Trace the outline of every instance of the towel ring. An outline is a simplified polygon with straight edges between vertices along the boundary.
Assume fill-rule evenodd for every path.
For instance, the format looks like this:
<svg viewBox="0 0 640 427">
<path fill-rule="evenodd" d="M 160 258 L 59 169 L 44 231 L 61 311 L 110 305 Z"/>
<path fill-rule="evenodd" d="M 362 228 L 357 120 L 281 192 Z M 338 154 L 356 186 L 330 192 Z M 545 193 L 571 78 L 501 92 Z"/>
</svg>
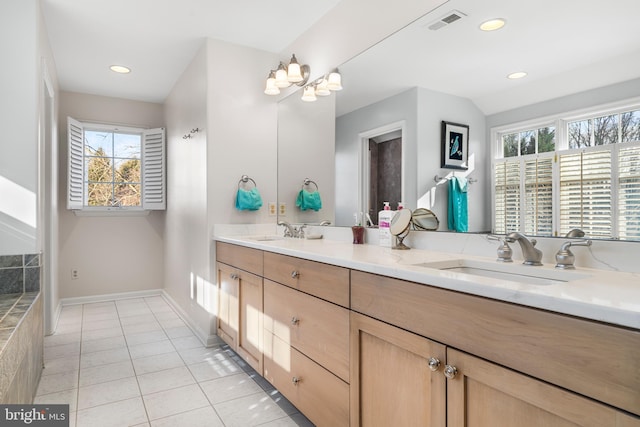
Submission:
<svg viewBox="0 0 640 427">
<path fill-rule="evenodd" d="M 317 184 L 313 181 L 308 178 L 305 178 L 303 182 L 302 188 L 304 189 L 305 186 L 310 186 L 308 185 L 312 184 L 314 185 L 316 189 L 315 191 L 318 192 L 319 188 Z"/>
<path fill-rule="evenodd" d="M 246 184 L 247 183 L 250 181 L 253 183 L 254 187 L 257 187 L 257 185 L 255 181 L 251 178 L 246 175 L 243 175 L 238 183 L 238 189 L 240 189 L 241 184 L 244 183 Z"/>
</svg>

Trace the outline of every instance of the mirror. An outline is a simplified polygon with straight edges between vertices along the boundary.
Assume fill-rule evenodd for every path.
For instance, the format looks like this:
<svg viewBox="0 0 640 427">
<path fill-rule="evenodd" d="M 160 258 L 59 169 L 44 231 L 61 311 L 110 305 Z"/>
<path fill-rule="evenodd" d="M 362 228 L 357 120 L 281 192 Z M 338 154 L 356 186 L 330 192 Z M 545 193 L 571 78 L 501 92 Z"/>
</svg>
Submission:
<svg viewBox="0 0 640 427">
<path fill-rule="evenodd" d="M 419 208 L 414 210 L 412 216 L 412 222 L 414 230 L 421 231 L 437 231 L 439 227 L 439 221 L 436 215 L 431 211 L 427 209 L 423 208 Z"/>
<path fill-rule="evenodd" d="M 451 0 L 443 5 L 339 67 L 345 89 L 335 95 L 335 163 L 322 166 L 335 170 L 335 226 L 353 226 L 353 212 L 364 212 L 364 192 L 368 189 L 361 178 L 365 156 L 364 145 L 374 132 L 400 130 L 402 141 L 402 199 L 408 209 L 426 209 L 442 221 L 437 231 L 447 231 L 447 179 L 455 175 L 470 178 L 468 197 L 470 232 L 485 232 L 491 229 L 491 189 L 489 127 L 586 107 L 595 102 L 587 91 L 597 88 L 603 88 L 597 95 L 605 103 L 640 95 L 640 88 L 634 93 L 607 93 L 607 86 L 640 78 L 640 44 L 634 19 L 640 11 L 640 1 L 622 0 L 607 5 L 607 12 L 617 19 L 602 21 L 602 3 L 594 0 L 567 0 L 559 3 L 553 0 L 530 0 L 519 2 L 504 0 Z M 467 171 L 442 169 L 440 124 L 442 120 L 469 125 L 469 162 Z M 497 16 L 506 17 L 507 25 L 499 31 L 484 34 L 478 28 L 480 22 Z M 279 201 L 280 193 L 281 155 L 289 157 L 290 148 L 279 136 Z M 530 76 L 517 81 L 504 78 L 511 71 L 519 71 L 525 67 Z M 445 25 L 440 21 L 452 11 L 460 11 L 460 19 Z M 532 105 L 540 106 L 534 113 L 517 109 Z M 583 93 L 567 102 L 564 97 Z M 293 200 L 290 188 L 285 200 Z M 562 102 L 544 103 L 557 98 Z"/>
</svg>

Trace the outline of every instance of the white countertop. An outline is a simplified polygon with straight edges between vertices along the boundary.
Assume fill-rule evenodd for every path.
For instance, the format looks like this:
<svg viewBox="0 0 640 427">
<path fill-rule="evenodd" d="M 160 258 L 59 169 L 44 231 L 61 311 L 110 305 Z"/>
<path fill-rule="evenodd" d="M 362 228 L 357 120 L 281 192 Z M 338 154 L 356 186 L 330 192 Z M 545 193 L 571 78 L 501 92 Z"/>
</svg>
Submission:
<svg viewBox="0 0 640 427">
<path fill-rule="evenodd" d="M 506 266 L 496 261 L 494 256 L 482 257 L 416 249 L 406 250 L 394 250 L 370 244 L 356 245 L 342 241 L 325 239 L 312 240 L 291 238 L 264 241 L 258 240 L 259 236 L 216 236 L 215 240 L 349 268 L 476 295 L 628 327 L 640 329 L 640 274 L 581 268 L 570 271 L 559 271 L 551 265 L 533 267 L 517 264 Z M 526 284 L 508 280 L 484 277 L 425 267 L 418 264 L 462 259 L 472 262 L 492 263 L 497 268 L 511 268 L 535 275 L 559 275 L 579 276 L 576 279 L 547 285 Z"/>
</svg>

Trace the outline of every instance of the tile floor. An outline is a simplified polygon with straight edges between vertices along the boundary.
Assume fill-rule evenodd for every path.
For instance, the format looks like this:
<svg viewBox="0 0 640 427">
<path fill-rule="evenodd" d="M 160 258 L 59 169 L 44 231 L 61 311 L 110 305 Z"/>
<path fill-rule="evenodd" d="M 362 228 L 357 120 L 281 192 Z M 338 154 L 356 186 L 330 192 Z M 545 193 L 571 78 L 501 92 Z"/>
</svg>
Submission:
<svg viewBox="0 0 640 427">
<path fill-rule="evenodd" d="M 84 427 L 114 426 L 229 427 L 263 426 L 274 427 L 313 426 L 310 422 L 290 403 L 232 352 L 222 341 L 210 348 L 205 348 L 192 332 L 161 296 L 157 296 L 63 307 L 55 335 L 45 337 L 45 366 L 34 403 L 70 404 L 71 426 Z"/>
</svg>

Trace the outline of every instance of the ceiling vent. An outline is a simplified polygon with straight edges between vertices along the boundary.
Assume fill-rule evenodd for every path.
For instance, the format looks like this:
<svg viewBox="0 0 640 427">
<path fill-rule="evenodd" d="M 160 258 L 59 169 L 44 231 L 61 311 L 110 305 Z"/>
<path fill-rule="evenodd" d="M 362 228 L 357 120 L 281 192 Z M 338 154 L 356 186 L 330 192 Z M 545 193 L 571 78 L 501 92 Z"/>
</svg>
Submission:
<svg viewBox="0 0 640 427">
<path fill-rule="evenodd" d="M 465 14 L 461 12 L 456 10 L 452 10 L 441 17 L 437 20 L 429 24 L 427 28 L 431 30 L 437 30 L 458 20 L 466 16 Z"/>
</svg>

